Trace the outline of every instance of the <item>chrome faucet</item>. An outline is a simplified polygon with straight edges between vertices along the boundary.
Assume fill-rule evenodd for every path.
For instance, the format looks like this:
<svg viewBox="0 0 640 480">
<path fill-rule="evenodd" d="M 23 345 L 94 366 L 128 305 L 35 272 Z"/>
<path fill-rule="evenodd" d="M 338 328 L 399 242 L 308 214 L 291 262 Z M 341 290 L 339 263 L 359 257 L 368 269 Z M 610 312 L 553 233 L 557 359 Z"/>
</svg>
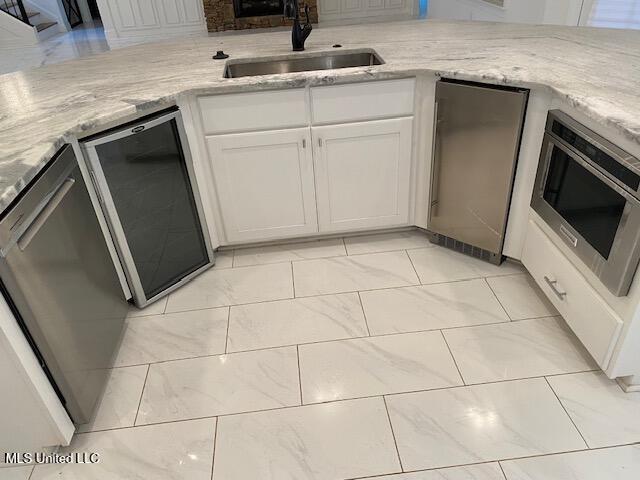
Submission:
<svg viewBox="0 0 640 480">
<path fill-rule="evenodd" d="M 309 19 L 309 8 L 307 4 L 304 5 L 304 10 L 306 18 L 306 23 L 303 25 L 300 24 L 299 8 L 298 0 L 284 0 L 284 17 L 290 19 L 294 20 L 292 31 L 292 45 L 293 51 L 303 51 L 305 41 L 312 31 L 312 26 Z"/>
</svg>

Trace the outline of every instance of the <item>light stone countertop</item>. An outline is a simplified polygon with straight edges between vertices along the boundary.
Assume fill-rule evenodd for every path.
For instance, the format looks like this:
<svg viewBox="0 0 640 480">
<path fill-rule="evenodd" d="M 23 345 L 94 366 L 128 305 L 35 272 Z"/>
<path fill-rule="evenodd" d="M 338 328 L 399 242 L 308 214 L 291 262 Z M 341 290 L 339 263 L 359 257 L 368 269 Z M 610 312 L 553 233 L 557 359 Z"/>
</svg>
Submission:
<svg viewBox="0 0 640 480">
<path fill-rule="evenodd" d="M 380 66 L 231 79 L 222 78 L 225 62 L 210 59 L 217 49 L 224 49 L 233 59 L 291 54 L 290 32 L 286 31 L 183 39 L 135 46 L 58 64 L 0 76 L 0 211 L 6 207 L 47 162 L 64 142 L 64 137 L 112 125 L 117 120 L 127 121 L 159 106 L 173 104 L 182 95 L 270 89 L 398 77 L 430 72 L 449 77 L 521 86 L 548 88 L 598 123 L 617 129 L 627 138 L 640 144 L 640 31 L 467 22 L 417 21 L 316 28 L 306 43 L 308 53 L 330 50 L 333 44 L 340 43 L 345 49 L 374 48 L 386 63 Z"/>
</svg>

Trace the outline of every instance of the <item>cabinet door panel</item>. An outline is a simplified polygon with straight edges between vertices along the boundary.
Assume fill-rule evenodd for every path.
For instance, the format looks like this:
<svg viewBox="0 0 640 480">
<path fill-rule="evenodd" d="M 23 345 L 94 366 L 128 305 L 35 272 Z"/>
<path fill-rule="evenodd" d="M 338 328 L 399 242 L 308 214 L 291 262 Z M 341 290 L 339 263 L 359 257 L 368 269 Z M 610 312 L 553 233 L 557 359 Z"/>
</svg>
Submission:
<svg viewBox="0 0 640 480">
<path fill-rule="evenodd" d="M 361 9 L 361 0 L 342 0 L 342 6 L 341 11 L 345 13 L 350 12 L 359 12 Z"/>
<path fill-rule="evenodd" d="M 229 242 L 277 238 L 317 232 L 317 221 L 312 158 L 309 128 L 281 131 L 257 132 L 206 137 L 213 168 L 215 183 L 226 235 Z"/>
<path fill-rule="evenodd" d="M 319 15 L 336 15 L 340 13 L 341 7 L 341 0 L 321 0 L 318 4 Z"/>
<path fill-rule="evenodd" d="M 319 229 L 324 232 L 404 225 L 408 222 L 409 204 L 412 122 L 411 118 L 393 119 L 313 128 Z"/>
</svg>

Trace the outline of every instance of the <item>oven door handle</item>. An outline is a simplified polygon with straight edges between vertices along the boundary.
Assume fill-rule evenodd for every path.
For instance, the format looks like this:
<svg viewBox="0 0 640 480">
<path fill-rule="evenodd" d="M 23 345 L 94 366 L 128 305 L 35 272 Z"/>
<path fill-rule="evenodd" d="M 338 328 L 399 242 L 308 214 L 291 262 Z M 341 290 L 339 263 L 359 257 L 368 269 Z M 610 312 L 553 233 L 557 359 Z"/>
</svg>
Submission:
<svg viewBox="0 0 640 480">
<path fill-rule="evenodd" d="M 552 280 L 547 276 L 545 274 L 544 279 L 547 284 L 558 298 L 558 299 L 562 301 L 567 296 L 567 292 L 565 292 L 558 290 L 557 286 L 557 282 L 556 280 Z"/>
</svg>

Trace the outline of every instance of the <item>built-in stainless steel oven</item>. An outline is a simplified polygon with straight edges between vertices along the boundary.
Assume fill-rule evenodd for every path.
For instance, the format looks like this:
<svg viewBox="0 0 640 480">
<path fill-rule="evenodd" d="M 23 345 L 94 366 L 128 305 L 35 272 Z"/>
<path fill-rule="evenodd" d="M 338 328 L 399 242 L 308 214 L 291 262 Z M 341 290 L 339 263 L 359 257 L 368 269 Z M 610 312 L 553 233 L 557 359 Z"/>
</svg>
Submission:
<svg viewBox="0 0 640 480">
<path fill-rule="evenodd" d="M 627 294 L 640 257 L 640 164 L 638 160 L 562 112 L 555 109 L 549 113 L 531 206 L 540 216 L 594 273 L 615 296 L 623 296 Z"/>
</svg>

